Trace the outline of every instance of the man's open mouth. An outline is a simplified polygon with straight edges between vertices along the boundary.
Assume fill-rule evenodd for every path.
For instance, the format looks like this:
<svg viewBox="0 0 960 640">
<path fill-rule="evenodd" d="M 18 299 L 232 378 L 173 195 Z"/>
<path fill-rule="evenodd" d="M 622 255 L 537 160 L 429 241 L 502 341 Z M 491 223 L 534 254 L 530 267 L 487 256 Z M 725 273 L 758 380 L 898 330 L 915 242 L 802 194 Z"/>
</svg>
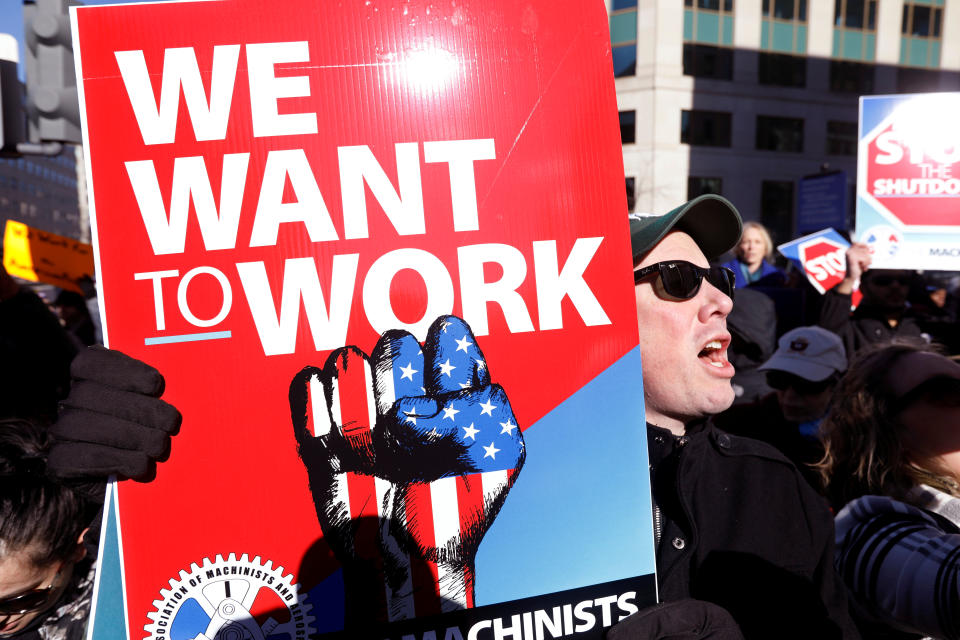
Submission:
<svg viewBox="0 0 960 640">
<path fill-rule="evenodd" d="M 723 343 L 719 340 L 713 340 L 705 344 L 703 348 L 699 353 L 698 357 L 705 360 L 709 364 L 718 368 L 722 368 L 727 365 L 726 351 Z"/>
</svg>

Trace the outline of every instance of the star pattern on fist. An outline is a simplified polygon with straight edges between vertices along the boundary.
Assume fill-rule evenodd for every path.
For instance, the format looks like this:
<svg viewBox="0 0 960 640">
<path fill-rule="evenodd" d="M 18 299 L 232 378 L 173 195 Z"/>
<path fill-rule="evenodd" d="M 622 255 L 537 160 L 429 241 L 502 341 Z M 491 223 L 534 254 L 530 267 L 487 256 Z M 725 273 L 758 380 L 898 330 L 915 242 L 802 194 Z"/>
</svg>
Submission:
<svg viewBox="0 0 960 640">
<path fill-rule="evenodd" d="M 474 423 L 471 423 L 468 427 L 464 427 L 464 434 L 463 439 L 469 438 L 475 442 L 475 436 L 479 431 L 479 429 L 474 428 Z"/>
<path fill-rule="evenodd" d="M 489 457 L 495 460 L 496 454 L 502 450 L 496 448 L 493 442 L 488 446 L 484 446 L 483 448 L 485 452 L 484 457 L 485 458 Z"/>
<path fill-rule="evenodd" d="M 501 434 L 513 435 L 513 431 L 516 427 L 516 425 L 512 423 L 512 420 L 508 418 L 507 422 L 500 422 L 501 428 Z"/>
<path fill-rule="evenodd" d="M 456 351 L 463 351 L 464 353 L 468 353 L 468 347 L 474 344 L 467 339 L 465 335 L 463 338 L 456 340 L 457 346 Z"/>
<path fill-rule="evenodd" d="M 458 409 L 453 408 L 453 404 L 443 408 L 444 415 L 442 419 L 447 419 L 454 420 L 455 415 L 460 412 Z"/>
<path fill-rule="evenodd" d="M 492 417 L 493 413 L 492 414 L 493 410 L 497 408 L 497 406 L 492 404 L 488 398 L 487 401 L 479 404 L 482 408 L 481 415 L 487 415 Z"/>
<path fill-rule="evenodd" d="M 445 362 L 439 365 L 442 374 L 450 377 L 452 371 L 457 368 L 450 364 L 449 358 Z"/>
</svg>

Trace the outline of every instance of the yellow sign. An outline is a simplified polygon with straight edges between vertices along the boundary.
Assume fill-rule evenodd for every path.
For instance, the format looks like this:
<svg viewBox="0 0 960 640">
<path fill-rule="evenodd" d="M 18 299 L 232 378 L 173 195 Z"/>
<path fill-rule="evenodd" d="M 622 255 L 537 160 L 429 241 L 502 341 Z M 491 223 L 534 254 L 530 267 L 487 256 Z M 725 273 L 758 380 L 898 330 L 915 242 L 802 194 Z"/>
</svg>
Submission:
<svg viewBox="0 0 960 640">
<path fill-rule="evenodd" d="M 66 237 L 43 231 L 12 220 L 7 220 L 4 237 L 3 252 L 3 266 L 10 275 L 34 282 L 42 282 L 82 293 L 77 281 L 85 276 L 92 278 L 94 273 L 94 261 L 91 245 Z"/>
</svg>

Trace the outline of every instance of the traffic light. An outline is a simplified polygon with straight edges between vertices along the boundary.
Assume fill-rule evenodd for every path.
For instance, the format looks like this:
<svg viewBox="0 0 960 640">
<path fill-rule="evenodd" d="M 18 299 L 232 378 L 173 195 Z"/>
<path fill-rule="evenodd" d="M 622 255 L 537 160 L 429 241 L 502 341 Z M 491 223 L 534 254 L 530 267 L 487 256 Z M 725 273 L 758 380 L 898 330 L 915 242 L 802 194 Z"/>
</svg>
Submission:
<svg viewBox="0 0 960 640">
<path fill-rule="evenodd" d="M 24 0 L 23 12 L 25 45 L 27 133 L 30 142 L 60 141 L 80 144 L 81 140 L 80 117 L 73 56 L 68 7 L 80 3 L 73 0 Z"/>
</svg>

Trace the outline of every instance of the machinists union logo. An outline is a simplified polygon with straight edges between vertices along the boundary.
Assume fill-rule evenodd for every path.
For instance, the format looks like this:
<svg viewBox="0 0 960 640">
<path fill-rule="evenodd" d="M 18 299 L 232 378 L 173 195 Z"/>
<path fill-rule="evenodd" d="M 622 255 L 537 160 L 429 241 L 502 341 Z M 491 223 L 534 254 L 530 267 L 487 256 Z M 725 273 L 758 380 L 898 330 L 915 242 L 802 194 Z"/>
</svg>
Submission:
<svg viewBox="0 0 960 640">
<path fill-rule="evenodd" d="M 239 559 L 231 553 L 225 560 L 220 554 L 212 561 L 205 557 L 202 566 L 192 563 L 189 571 L 181 571 L 178 579 L 170 579 L 170 589 L 161 589 L 161 599 L 154 601 L 155 610 L 147 614 L 151 622 L 143 627 L 149 640 L 305 640 L 315 631 L 311 606 L 299 592 L 299 586 L 292 582 L 292 575 L 283 576 L 283 567 L 273 568 L 270 560 L 263 564 L 259 555 L 250 560 L 245 553 Z"/>
<path fill-rule="evenodd" d="M 902 239 L 900 232 L 890 226 L 882 225 L 869 228 L 861 237 L 862 241 L 869 245 L 871 254 L 881 257 L 893 258 L 899 250 Z"/>
</svg>

